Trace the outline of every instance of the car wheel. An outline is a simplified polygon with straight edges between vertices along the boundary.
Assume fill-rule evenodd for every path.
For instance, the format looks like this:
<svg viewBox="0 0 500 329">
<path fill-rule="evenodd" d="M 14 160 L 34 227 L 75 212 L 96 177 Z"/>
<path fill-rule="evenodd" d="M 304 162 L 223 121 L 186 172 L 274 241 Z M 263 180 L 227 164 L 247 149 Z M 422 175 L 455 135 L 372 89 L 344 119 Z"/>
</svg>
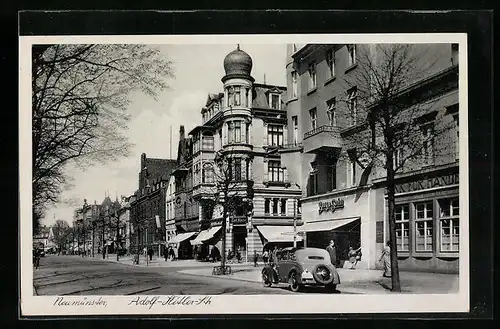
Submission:
<svg viewBox="0 0 500 329">
<path fill-rule="evenodd" d="M 296 272 L 292 272 L 289 277 L 289 284 L 290 290 L 294 292 L 298 292 L 300 290 L 301 286 L 298 280 Z"/>
</svg>

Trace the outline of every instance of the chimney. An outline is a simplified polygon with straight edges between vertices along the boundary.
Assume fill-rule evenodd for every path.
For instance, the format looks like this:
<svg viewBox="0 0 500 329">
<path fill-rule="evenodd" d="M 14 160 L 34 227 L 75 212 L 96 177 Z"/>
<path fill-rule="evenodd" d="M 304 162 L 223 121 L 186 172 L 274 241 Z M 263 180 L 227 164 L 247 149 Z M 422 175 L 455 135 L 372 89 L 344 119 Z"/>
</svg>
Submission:
<svg viewBox="0 0 500 329">
<path fill-rule="evenodd" d="M 185 132 L 184 127 L 182 124 L 180 127 L 180 132 L 179 130 L 180 136 L 180 140 L 184 140 L 185 136 Z"/>
</svg>

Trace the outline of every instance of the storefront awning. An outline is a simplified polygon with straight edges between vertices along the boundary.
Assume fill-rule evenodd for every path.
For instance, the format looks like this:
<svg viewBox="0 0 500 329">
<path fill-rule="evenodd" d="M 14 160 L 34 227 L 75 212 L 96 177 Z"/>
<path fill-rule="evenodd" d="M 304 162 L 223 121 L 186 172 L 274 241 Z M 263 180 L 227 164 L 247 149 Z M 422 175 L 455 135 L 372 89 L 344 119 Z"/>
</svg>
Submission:
<svg viewBox="0 0 500 329">
<path fill-rule="evenodd" d="M 339 228 L 356 220 L 360 219 L 360 217 L 356 217 L 352 218 L 348 218 L 346 219 L 334 220 L 322 221 L 306 223 L 300 227 L 299 226 L 298 231 L 303 232 L 327 231 L 333 230 Z"/>
<path fill-rule="evenodd" d="M 221 226 L 217 226 L 219 227 L 213 227 L 211 228 L 200 232 L 198 236 L 193 240 L 191 242 L 192 245 L 199 245 L 204 243 L 204 242 L 209 240 L 214 237 L 214 236 L 221 228 Z"/>
<path fill-rule="evenodd" d="M 259 231 L 268 242 L 294 242 L 294 230 L 293 226 L 258 226 L 257 228 Z M 296 237 L 296 241 L 302 241 L 302 237 L 298 235 Z M 297 234 L 299 231 L 298 226 L 297 228 Z"/>
<path fill-rule="evenodd" d="M 168 242 L 169 243 L 179 243 L 184 241 L 190 238 L 198 232 L 188 232 L 186 233 L 181 233 L 177 235 Z"/>
</svg>

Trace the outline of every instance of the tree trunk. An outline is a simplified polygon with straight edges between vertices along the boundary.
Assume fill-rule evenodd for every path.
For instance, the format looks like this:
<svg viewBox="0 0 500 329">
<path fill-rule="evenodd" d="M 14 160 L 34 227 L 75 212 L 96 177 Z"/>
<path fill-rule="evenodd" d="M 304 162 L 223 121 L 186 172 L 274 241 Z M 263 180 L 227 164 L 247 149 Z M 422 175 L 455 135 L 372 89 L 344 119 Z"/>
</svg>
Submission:
<svg viewBox="0 0 500 329">
<path fill-rule="evenodd" d="M 92 232 L 92 257 L 94 257 L 95 256 L 94 252 L 95 246 L 95 225 L 93 225 Z"/>
<path fill-rule="evenodd" d="M 399 273 L 397 251 L 396 233 L 395 208 L 395 174 L 393 166 L 393 149 L 389 148 L 386 167 L 387 167 L 387 190 L 388 210 L 389 228 L 390 246 L 391 266 L 391 270 L 392 292 L 401 292 L 401 289 Z"/>
<path fill-rule="evenodd" d="M 119 243 L 119 223 L 117 218 L 117 223 L 116 240 L 116 260 L 119 261 L 118 245 Z"/>
</svg>

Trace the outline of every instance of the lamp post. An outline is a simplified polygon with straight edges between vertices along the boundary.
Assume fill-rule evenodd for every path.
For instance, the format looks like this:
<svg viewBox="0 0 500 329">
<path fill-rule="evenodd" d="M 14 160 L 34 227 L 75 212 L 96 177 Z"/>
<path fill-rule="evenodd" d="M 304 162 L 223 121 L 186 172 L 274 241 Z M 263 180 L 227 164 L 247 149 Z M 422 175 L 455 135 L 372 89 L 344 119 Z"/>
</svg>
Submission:
<svg viewBox="0 0 500 329">
<path fill-rule="evenodd" d="M 87 251 L 86 246 L 87 248 L 87 242 L 86 237 L 87 239 L 86 225 L 85 221 L 86 221 L 87 214 L 87 210 L 88 210 L 90 206 L 87 204 L 87 200 L 85 199 L 84 198 L 84 203 L 82 207 L 82 219 L 83 233 L 83 237 L 84 241 L 83 244 L 84 254 L 81 256 L 84 256 L 85 255 Z"/>
</svg>

